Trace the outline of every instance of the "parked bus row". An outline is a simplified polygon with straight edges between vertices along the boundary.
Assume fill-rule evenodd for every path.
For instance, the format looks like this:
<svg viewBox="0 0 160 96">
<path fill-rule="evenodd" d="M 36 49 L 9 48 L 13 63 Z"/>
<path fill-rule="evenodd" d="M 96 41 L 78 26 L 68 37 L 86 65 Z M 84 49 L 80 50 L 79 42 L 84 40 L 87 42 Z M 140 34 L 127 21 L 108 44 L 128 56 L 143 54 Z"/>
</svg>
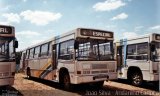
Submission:
<svg viewBox="0 0 160 96">
<path fill-rule="evenodd" d="M 0 86 L 11 85 L 15 84 L 14 83 L 15 69 L 16 64 L 15 60 L 16 56 L 15 58 L 15 52 L 16 54 L 15 50 L 18 46 L 18 42 L 15 37 L 15 30 L 13 26 L 8 26 L 0 25 Z"/>
<path fill-rule="evenodd" d="M 159 59 L 160 61 L 160 34 L 152 33 L 152 34 L 130 39 L 124 39 L 117 41 L 113 43 L 114 39 L 114 35 L 113 32 L 94 29 L 78 28 L 61 36 L 57 36 L 49 40 L 40 43 L 33 46 L 29 47 L 22 51 L 21 64 L 21 69 L 24 70 L 26 69 L 26 73 L 28 77 L 35 77 L 49 80 L 59 82 L 65 87 L 69 87 L 71 83 L 72 84 L 91 83 L 96 86 L 102 86 L 105 80 L 111 80 L 119 78 L 124 79 L 128 79 L 133 85 L 137 86 L 141 85 L 144 80 L 149 81 L 159 81 L 159 73 L 158 67 L 160 64 Z"/>
<path fill-rule="evenodd" d="M 26 70 L 27 76 L 30 77 L 35 77 L 49 80 L 59 82 L 65 87 L 70 87 L 70 84 L 91 83 L 96 86 L 102 86 L 104 81 L 107 80 L 117 79 L 117 77 L 123 79 L 127 79 L 134 85 L 138 86 L 142 84 L 144 80 L 147 81 L 159 81 L 159 75 L 160 55 L 160 34 L 153 33 L 151 34 L 130 39 L 124 39 L 117 41 L 116 40 L 113 44 L 114 36 L 113 32 L 94 29 L 78 28 L 68 33 L 57 36 L 48 40 L 27 48 L 21 52 L 22 56 L 21 57 L 21 70 Z M 0 86 L 7 85 L 12 85 L 14 81 L 15 69 L 15 60 L 16 62 L 15 50 L 18 46 L 18 43 L 15 37 L 15 30 L 13 26 L 7 26 L 1 25 L 0 28 Z"/>
</svg>

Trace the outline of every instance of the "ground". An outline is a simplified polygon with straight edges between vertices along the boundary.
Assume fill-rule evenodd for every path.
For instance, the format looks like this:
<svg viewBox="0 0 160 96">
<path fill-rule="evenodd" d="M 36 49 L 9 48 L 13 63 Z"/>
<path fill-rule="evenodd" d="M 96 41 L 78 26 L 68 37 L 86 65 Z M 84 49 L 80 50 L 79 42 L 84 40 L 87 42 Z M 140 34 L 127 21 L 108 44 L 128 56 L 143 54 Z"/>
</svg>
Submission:
<svg viewBox="0 0 160 96">
<path fill-rule="evenodd" d="M 70 91 L 66 91 L 61 88 L 58 83 L 38 79 L 34 78 L 28 80 L 24 74 L 20 73 L 17 73 L 15 77 L 15 82 L 13 86 L 9 86 L 1 88 L 1 95 L 4 96 L 11 96 L 9 95 L 16 96 L 54 96 L 80 96 L 82 95 L 91 96 L 95 95 L 93 96 L 100 95 L 98 96 L 115 95 L 144 95 L 148 96 L 151 95 L 155 95 L 160 96 L 160 94 L 158 91 L 158 86 L 157 88 L 153 85 L 148 83 L 144 85 L 140 88 L 141 87 L 136 87 L 128 84 L 125 80 L 121 80 L 111 81 L 105 82 L 103 88 L 96 88 L 92 86 L 82 85 L 77 85 L 73 87 L 75 88 Z"/>
</svg>

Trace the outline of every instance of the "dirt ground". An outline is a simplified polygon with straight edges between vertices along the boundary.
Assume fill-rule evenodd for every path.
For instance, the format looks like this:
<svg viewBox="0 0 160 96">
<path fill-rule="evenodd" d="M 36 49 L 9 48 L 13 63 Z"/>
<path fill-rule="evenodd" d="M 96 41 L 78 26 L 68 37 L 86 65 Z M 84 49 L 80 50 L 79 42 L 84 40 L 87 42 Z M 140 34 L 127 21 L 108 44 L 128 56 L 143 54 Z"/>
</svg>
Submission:
<svg viewBox="0 0 160 96">
<path fill-rule="evenodd" d="M 13 86 L 8 86 L 4 88 L 1 88 L 1 92 L 0 96 L 11 96 L 9 95 L 16 96 L 79 96 L 83 95 L 88 96 L 97 96 L 97 95 L 101 96 L 123 95 L 123 96 L 126 95 L 126 96 L 131 95 L 140 95 L 151 96 L 149 95 L 156 96 L 154 95 L 160 96 L 160 93 L 157 91 L 159 90 L 154 87 L 156 86 L 149 85 L 145 85 L 140 88 L 141 87 L 135 87 L 124 82 L 127 82 L 122 80 L 118 81 L 113 81 L 105 82 L 103 88 L 95 88 L 91 86 L 84 85 L 77 85 L 70 91 L 66 91 L 61 88 L 58 83 L 48 81 L 44 80 L 37 79 L 35 78 L 28 80 L 24 74 L 20 73 L 17 73 L 15 77 L 15 82 Z"/>
</svg>

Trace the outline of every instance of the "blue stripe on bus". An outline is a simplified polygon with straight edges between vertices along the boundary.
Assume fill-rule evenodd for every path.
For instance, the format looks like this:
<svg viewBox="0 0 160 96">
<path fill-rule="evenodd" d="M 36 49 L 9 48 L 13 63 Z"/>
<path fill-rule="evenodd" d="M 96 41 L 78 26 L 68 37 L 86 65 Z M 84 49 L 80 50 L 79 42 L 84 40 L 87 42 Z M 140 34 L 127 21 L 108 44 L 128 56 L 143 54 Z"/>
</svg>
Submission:
<svg viewBox="0 0 160 96">
<path fill-rule="evenodd" d="M 121 39 L 120 41 L 120 45 L 123 45 L 124 58 L 123 59 L 123 65 L 126 66 L 126 62 L 127 56 L 126 58 L 127 54 L 127 39 Z"/>
</svg>

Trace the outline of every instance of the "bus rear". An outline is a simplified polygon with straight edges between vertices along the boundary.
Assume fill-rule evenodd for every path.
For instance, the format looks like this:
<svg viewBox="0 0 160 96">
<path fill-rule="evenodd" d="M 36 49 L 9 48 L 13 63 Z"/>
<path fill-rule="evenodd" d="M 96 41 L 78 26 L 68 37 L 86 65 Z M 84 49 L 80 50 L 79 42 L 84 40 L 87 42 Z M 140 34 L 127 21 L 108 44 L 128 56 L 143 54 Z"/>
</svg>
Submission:
<svg viewBox="0 0 160 96">
<path fill-rule="evenodd" d="M 15 71 L 15 65 L 16 67 L 15 60 L 15 48 L 19 47 L 18 46 L 18 43 L 15 38 L 14 27 L 8 26 L 0 25 L 0 86 L 11 85 L 13 85 L 14 81 Z"/>
<path fill-rule="evenodd" d="M 76 31 L 78 31 L 76 35 L 76 40 L 74 46 L 76 48 L 74 48 L 76 52 L 75 53 L 76 72 L 75 81 L 74 83 L 78 84 L 81 83 L 93 83 L 96 85 L 103 85 L 103 82 L 106 80 L 110 80 L 117 79 L 117 75 L 116 71 L 117 67 L 116 62 L 114 59 L 113 41 L 114 39 L 113 32 L 105 31 L 101 30 L 87 29 L 80 29 L 80 28 Z"/>
</svg>

